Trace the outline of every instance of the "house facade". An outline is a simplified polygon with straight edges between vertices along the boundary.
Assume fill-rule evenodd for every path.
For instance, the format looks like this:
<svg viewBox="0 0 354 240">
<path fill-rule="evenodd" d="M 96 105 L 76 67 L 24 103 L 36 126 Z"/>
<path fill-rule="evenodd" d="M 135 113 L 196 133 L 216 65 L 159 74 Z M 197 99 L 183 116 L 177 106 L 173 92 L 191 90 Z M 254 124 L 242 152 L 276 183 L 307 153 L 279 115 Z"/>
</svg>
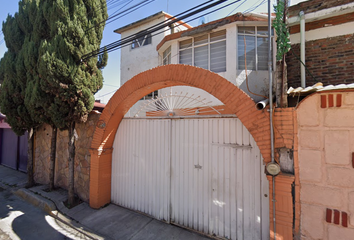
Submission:
<svg viewBox="0 0 354 240">
<path fill-rule="evenodd" d="M 156 33 L 145 35 L 131 42 L 130 46 L 123 47 L 121 51 L 121 85 L 139 73 L 155 67 L 170 64 L 186 64 L 209 70 L 220 75 L 247 93 L 257 102 L 266 98 L 268 91 L 268 40 L 267 15 L 251 13 L 249 14 L 238 14 L 197 27 L 192 28 L 187 24 L 180 21 Z M 160 89 L 145 96 L 143 100 L 174 94 L 199 96 L 209 106 L 219 106 L 224 105 L 219 100 L 199 89 L 180 86 Z M 169 14 L 161 12 L 118 29 L 114 32 L 120 33 L 122 39 L 135 35 L 140 36 L 144 29 L 148 29 L 172 18 Z M 139 100 L 128 112 L 126 116 L 131 117 L 137 115 L 142 117 L 146 115 L 145 111 L 140 109 L 145 103 Z M 225 109 L 225 113 L 229 112 Z"/>
<path fill-rule="evenodd" d="M 294 88 L 289 90 L 289 105 L 296 106 L 298 137 L 298 149 L 297 153 L 298 165 L 298 170 L 295 174 L 296 178 L 295 185 L 298 185 L 295 201 L 299 211 L 295 211 L 295 236 L 299 239 L 352 239 L 354 234 L 354 226 L 353 197 L 354 185 L 351 179 L 353 172 L 352 135 L 353 127 L 350 120 L 353 113 L 352 101 L 353 97 L 354 67 L 354 2 L 345 0 L 335 1 L 318 1 L 314 0 L 303 2 L 290 8 L 288 22 L 292 47 L 286 58 L 288 74 L 288 86 Z M 301 55 L 301 19 L 303 19 L 303 33 L 304 54 L 303 61 L 306 65 L 303 88 L 295 89 L 301 86 L 301 64 L 299 60 Z"/>
<path fill-rule="evenodd" d="M 108 103 L 97 124 L 91 147 L 90 192 L 90 207 L 98 208 L 110 202 L 150 215 L 159 220 L 193 229 L 205 234 L 233 239 L 267 239 L 274 234 L 275 223 L 279 239 L 291 239 L 293 234 L 293 204 L 292 185 L 294 181 L 294 172 L 283 174 L 275 179 L 275 196 L 280 201 L 272 201 L 272 177 L 267 177 L 264 171 L 265 164 L 271 162 L 269 112 L 265 109 L 260 111 L 255 108 L 256 101 L 267 99 L 268 85 L 268 37 L 267 16 L 260 14 L 238 14 L 193 28 L 168 33 L 156 42 L 153 37 L 139 35 L 144 27 L 152 26 L 166 19 L 163 12 L 117 30 L 123 36 L 141 36 L 132 40 L 130 45 L 122 49 L 121 80 L 123 84 Z M 294 131 L 293 127 L 294 110 L 276 110 L 276 119 L 287 120 L 287 124 L 276 126 L 276 148 L 291 148 L 294 144 L 293 137 Z M 273 221 L 273 202 L 276 209 L 276 222 Z"/>
</svg>

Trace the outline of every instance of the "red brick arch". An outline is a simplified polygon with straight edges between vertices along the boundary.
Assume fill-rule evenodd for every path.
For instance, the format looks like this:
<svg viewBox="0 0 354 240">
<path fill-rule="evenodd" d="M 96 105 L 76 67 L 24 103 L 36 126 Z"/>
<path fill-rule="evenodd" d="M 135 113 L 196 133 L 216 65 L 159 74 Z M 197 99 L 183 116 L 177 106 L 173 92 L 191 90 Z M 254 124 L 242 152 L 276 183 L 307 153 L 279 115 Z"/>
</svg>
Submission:
<svg viewBox="0 0 354 240">
<path fill-rule="evenodd" d="M 200 68 L 184 65 L 168 65 L 155 68 L 144 72 L 137 75 L 124 84 L 113 96 L 105 108 L 96 127 L 91 146 L 90 191 L 90 206 L 94 208 L 99 208 L 110 202 L 111 198 L 111 174 L 112 148 L 116 132 L 122 119 L 127 111 L 141 98 L 151 92 L 166 87 L 180 85 L 190 86 L 202 89 L 216 97 L 235 113 L 252 135 L 257 143 L 265 162 L 270 162 L 270 136 L 269 113 L 266 111 L 260 111 L 256 110 L 254 101 L 244 92 L 224 78 L 217 74 Z"/>
</svg>

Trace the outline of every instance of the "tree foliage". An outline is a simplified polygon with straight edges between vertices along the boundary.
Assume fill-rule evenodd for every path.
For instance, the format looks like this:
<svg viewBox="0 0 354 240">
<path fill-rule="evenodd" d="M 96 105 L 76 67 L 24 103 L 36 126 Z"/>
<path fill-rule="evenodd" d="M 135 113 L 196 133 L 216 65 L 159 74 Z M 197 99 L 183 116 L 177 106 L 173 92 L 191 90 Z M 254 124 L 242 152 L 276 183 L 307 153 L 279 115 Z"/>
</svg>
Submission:
<svg viewBox="0 0 354 240">
<path fill-rule="evenodd" d="M 291 47 L 290 40 L 290 36 L 288 28 L 285 21 L 286 17 L 286 10 L 285 12 L 287 1 L 285 0 L 279 0 L 276 6 L 274 6 L 274 9 L 276 16 L 273 22 L 273 26 L 276 32 L 277 36 L 277 53 L 276 57 L 277 61 L 278 61 L 282 60 L 283 56 L 289 51 Z"/>
<path fill-rule="evenodd" d="M 39 53 L 41 57 L 38 68 L 41 81 L 41 87 L 45 90 L 47 94 L 54 96 L 54 101 L 48 109 L 48 113 L 56 126 L 62 129 L 68 128 L 72 122 L 79 122 L 86 121 L 89 112 L 93 109 L 94 101 L 94 94 L 102 87 L 103 79 L 101 71 L 98 67 L 98 61 L 94 57 L 81 64 L 81 56 L 99 48 L 102 37 L 104 25 L 97 25 L 102 22 L 107 18 L 106 4 L 104 0 L 73 0 L 69 1 L 59 0 L 55 1 L 43 1 L 41 8 L 43 9 L 43 16 L 49 27 L 49 36 L 41 42 Z M 102 69 L 104 65 L 99 65 Z"/>
<path fill-rule="evenodd" d="M 42 123 L 48 123 L 54 127 L 62 129 L 69 129 L 69 133 L 75 134 L 74 127 L 76 122 L 84 122 L 94 105 L 94 94 L 103 86 L 103 78 L 101 70 L 107 63 L 107 52 L 99 59 L 92 58 L 82 63 L 81 56 L 99 49 L 103 33 L 104 25 L 100 24 L 107 19 L 107 9 L 105 0 L 21 0 L 19 4 L 19 12 L 13 16 L 9 16 L 3 24 L 3 33 L 8 50 L 0 62 L 0 103 L 1 111 L 7 116 L 7 120 L 17 134 L 21 135 L 24 131 L 35 127 Z M 69 162 L 73 162 L 75 151 L 71 151 Z M 73 148 L 74 141 L 69 140 L 69 149 Z"/>
</svg>

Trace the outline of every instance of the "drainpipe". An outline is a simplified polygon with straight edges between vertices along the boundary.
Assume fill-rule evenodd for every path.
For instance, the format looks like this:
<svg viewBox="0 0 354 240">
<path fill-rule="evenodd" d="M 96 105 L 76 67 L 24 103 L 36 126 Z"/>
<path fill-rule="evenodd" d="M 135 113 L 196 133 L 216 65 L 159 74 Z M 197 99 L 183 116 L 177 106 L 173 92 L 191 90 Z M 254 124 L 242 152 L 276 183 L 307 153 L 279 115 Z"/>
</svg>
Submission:
<svg viewBox="0 0 354 240">
<path fill-rule="evenodd" d="M 304 88 L 306 87 L 306 83 L 305 64 L 305 15 L 303 11 L 300 11 L 299 15 L 300 17 L 300 58 L 302 63 L 300 64 L 301 66 L 301 87 Z"/>
<path fill-rule="evenodd" d="M 269 86 L 269 103 L 270 109 L 269 107 L 270 119 L 270 130 L 271 152 L 271 162 L 274 163 L 274 141 L 273 122 L 273 91 L 272 70 L 272 55 L 271 48 L 272 44 L 271 31 L 272 27 L 271 22 L 271 0 L 268 0 L 268 64 Z M 275 202 L 275 179 L 273 175 L 272 177 L 272 192 L 273 214 L 273 224 L 274 240 L 276 240 L 276 229 Z"/>
</svg>

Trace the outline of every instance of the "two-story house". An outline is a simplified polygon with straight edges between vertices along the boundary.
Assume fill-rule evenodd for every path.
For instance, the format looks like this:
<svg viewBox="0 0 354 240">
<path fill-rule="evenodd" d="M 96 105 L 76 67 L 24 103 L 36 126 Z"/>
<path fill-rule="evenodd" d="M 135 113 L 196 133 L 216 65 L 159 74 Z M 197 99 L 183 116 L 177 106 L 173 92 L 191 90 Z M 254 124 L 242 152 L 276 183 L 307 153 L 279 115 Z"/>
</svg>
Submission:
<svg viewBox="0 0 354 240">
<path fill-rule="evenodd" d="M 158 66 L 170 64 L 184 64 L 198 67 L 209 70 L 218 74 L 234 84 L 251 96 L 255 102 L 265 99 L 268 93 L 268 38 L 267 15 L 251 13 L 247 14 L 238 13 L 232 16 L 192 28 L 187 24 L 180 21 L 160 32 L 145 35 L 131 42 L 131 46 L 123 47 L 121 51 L 121 85 L 139 73 Z M 178 86 L 158 90 L 147 95 L 142 100 L 160 97 L 160 104 L 156 104 L 152 107 L 141 101 L 131 108 L 126 116 L 146 116 L 146 112 L 152 112 L 161 110 L 161 105 L 167 105 L 166 102 L 185 96 L 195 99 L 188 105 L 180 105 L 179 108 L 201 108 L 197 114 L 220 114 L 225 114 L 229 112 L 218 99 L 200 89 L 188 87 Z M 128 36 L 138 35 L 156 25 L 167 20 L 172 17 L 162 11 L 149 17 L 115 30 L 115 32 L 120 33 L 122 40 Z M 191 111 L 179 111 L 179 114 L 191 115 Z"/>
<path fill-rule="evenodd" d="M 109 133 L 102 149 L 111 144 L 112 160 L 110 202 L 151 215 L 157 219 L 196 230 L 205 234 L 232 239 L 267 239 L 269 235 L 269 184 L 264 171 L 264 165 L 262 153 L 252 135 L 237 115 L 245 115 L 247 111 L 236 112 L 233 107 L 241 109 L 246 102 L 250 112 L 257 114 L 248 121 L 268 121 L 266 112 L 256 110 L 255 103 L 268 97 L 268 16 L 254 13 L 244 14 L 240 13 L 193 28 L 181 21 L 167 28 L 160 34 L 149 33 L 148 29 L 171 18 L 168 14 L 161 12 L 116 30 L 124 40 L 127 36 L 136 36 L 127 47 L 121 49 L 121 89 L 114 95 L 128 103 L 114 103 L 126 117 L 112 109 L 112 113 L 117 119 L 114 124 L 118 124 L 116 133 Z M 186 82 L 197 78 L 201 85 L 216 85 L 208 93 L 205 89 Z M 227 105 L 224 100 L 228 96 L 232 97 L 239 94 L 241 99 Z M 186 74 L 189 70 L 195 73 L 175 80 L 171 80 L 179 74 Z M 108 129 L 112 120 L 103 120 L 102 129 Z M 150 94 L 141 96 L 138 102 L 135 96 L 150 89 Z M 217 89 L 225 87 L 240 92 L 234 93 Z M 158 87 L 153 82 L 160 79 L 165 83 Z M 174 67 L 180 70 L 175 74 L 171 72 Z M 268 141 L 269 134 L 265 133 L 264 141 Z M 118 95 L 132 92 L 131 96 Z M 162 68 L 169 72 L 159 72 Z M 152 84 L 144 88 L 143 84 Z M 269 127 L 264 127 L 265 131 L 269 131 Z M 260 147 L 265 149 L 267 144 Z"/>
</svg>

